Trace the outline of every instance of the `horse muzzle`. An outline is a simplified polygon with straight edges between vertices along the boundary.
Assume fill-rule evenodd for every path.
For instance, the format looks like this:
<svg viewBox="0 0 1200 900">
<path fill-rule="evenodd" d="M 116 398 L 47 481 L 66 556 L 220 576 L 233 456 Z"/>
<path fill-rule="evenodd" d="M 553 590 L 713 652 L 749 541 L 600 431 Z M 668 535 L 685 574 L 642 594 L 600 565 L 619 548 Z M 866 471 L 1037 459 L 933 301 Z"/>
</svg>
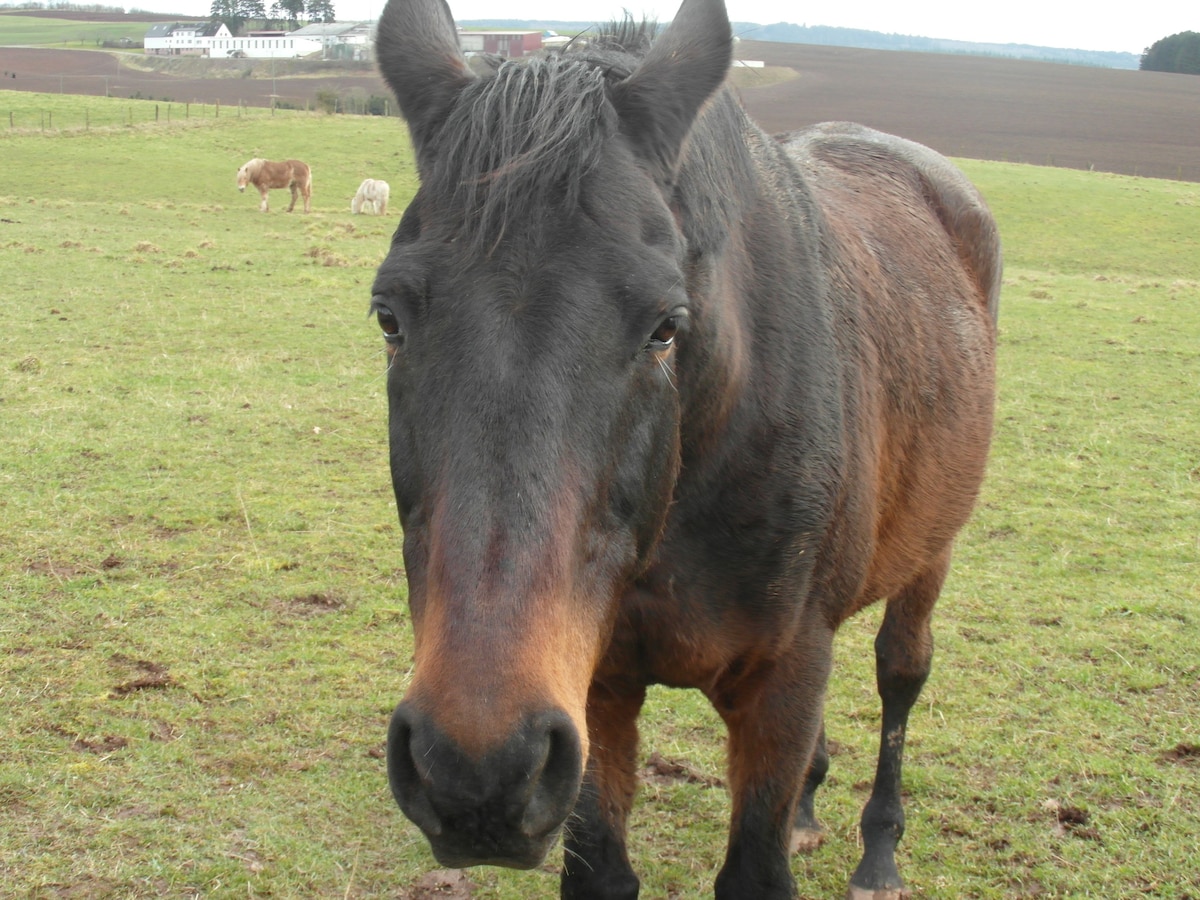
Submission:
<svg viewBox="0 0 1200 900">
<path fill-rule="evenodd" d="M 506 739 L 479 757 L 464 752 L 431 718 L 407 702 L 396 707 L 389 729 L 387 755 L 389 782 L 394 796 L 404 814 L 423 830 L 440 865 L 455 868 L 477 865 L 492 865 L 523 869 L 535 868 L 546 858 L 577 798 L 582 778 L 582 751 L 577 729 L 564 711 L 550 710 L 528 716 Z"/>
<path fill-rule="evenodd" d="M 239 192 L 244 192 L 245 188 L 245 185 L 241 185 L 237 188 Z"/>
</svg>

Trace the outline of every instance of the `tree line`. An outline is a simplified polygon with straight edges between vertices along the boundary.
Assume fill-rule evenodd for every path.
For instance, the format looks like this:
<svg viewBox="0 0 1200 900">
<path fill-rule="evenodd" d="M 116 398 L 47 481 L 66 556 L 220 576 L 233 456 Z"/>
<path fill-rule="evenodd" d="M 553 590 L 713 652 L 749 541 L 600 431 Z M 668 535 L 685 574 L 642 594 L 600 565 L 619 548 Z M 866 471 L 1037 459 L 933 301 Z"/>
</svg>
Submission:
<svg viewBox="0 0 1200 900">
<path fill-rule="evenodd" d="M 274 0 L 268 8 L 267 0 L 213 0 L 210 13 L 212 19 L 224 22 L 232 33 L 237 34 L 247 21 L 262 20 L 270 25 L 278 23 L 296 27 L 303 17 L 310 22 L 331 23 L 336 20 L 333 0 Z"/>
<path fill-rule="evenodd" d="M 1163 38 L 1156 42 L 1144 51 L 1141 58 L 1140 69 L 1150 71 L 1192 74 L 1200 74 L 1200 32 L 1186 31 Z"/>
</svg>

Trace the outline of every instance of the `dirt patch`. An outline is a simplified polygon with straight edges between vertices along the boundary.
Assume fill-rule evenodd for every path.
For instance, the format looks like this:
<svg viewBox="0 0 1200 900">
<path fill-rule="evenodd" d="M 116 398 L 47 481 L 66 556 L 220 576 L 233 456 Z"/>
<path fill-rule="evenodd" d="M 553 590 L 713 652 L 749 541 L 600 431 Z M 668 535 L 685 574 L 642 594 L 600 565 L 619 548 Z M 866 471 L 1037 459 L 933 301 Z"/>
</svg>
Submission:
<svg viewBox="0 0 1200 900">
<path fill-rule="evenodd" d="M 1161 753 L 1160 758 L 1165 762 L 1194 766 L 1200 766 L 1200 745 L 1187 743 L 1180 743 L 1175 747 Z"/>
<path fill-rule="evenodd" d="M 463 871 L 452 869 L 439 869 L 425 874 L 415 882 L 413 886 L 400 895 L 401 900 L 466 900 L 474 895 L 474 887 Z"/>
<path fill-rule="evenodd" d="M 107 735 L 97 739 L 78 739 L 71 744 L 74 750 L 104 755 L 112 753 L 129 745 L 128 739 L 120 736 Z"/>
<path fill-rule="evenodd" d="M 1045 809 L 1053 814 L 1055 819 L 1054 832 L 1057 836 L 1070 836 L 1088 840 L 1101 841 L 1100 832 L 1090 823 L 1090 814 L 1086 809 L 1068 804 L 1062 804 L 1055 800 L 1048 800 L 1042 805 Z"/>
<path fill-rule="evenodd" d="M 647 784 L 662 784 L 681 783 L 698 784 L 707 787 L 720 787 L 724 785 L 723 780 L 718 777 L 705 774 L 686 762 L 665 758 L 656 751 L 652 753 L 638 773 L 639 780 Z"/>
<path fill-rule="evenodd" d="M 296 596 L 279 602 L 278 606 L 281 611 L 300 616 L 308 616 L 340 610 L 346 606 L 345 600 L 327 593 L 315 592 L 310 594 Z"/>
<path fill-rule="evenodd" d="M 120 682 L 110 690 L 110 697 L 115 698 L 145 690 L 153 690 L 174 687 L 176 683 L 165 666 L 146 660 L 134 660 L 122 654 L 116 654 L 109 660 L 115 667 L 126 668 L 131 667 L 140 673 L 137 677 Z"/>
</svg>

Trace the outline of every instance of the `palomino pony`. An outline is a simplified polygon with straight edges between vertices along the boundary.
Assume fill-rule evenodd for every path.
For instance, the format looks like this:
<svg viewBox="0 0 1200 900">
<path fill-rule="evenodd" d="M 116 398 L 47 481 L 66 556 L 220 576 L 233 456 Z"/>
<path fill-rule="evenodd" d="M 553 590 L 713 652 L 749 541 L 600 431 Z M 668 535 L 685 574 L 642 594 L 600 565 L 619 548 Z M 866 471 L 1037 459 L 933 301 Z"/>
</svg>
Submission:
<svg viewBox="0 0 1200 900">
<path fill-rule="evenodd" d="M 701 689 L 727 723 L 732 822 L 715 896 L 761 900 L 795 896 L 788 845 L 817 831 L 812 798 L 828 767 L 822 712 L 835 630 L 878 598 L 888 601 L 874 649 L 883 714 L 876 780 L 862 818 L 864 856 L 850 880 L 853 898 L 899 898 L 904 891 L 893 853 L 903 830 L 901 764 L 908 714 L 931 667 L 931 613 L 983 477 L 993 418 L 994 348 L 1001 262 L 996 226 L 979 194 L 944 158 L 919 145 L 843 122 L 773 140 L 751 123 L 723 83 L 731 60 L 731 28 L 721 0 L 688 0 L 654 44 L 629 24 L 619 45 L 595 40 L 551 58 L 504 62 L 481 78 L 465 64 L 445 0 L 390 0 L 378 26 L 378 60 L 409 124 L 421 180 L 375 279 L 372 303 L 389 355 L 390 458 L 416 644 L 411 682 L 390 723 L 387 756 L 391 791 L 444 865 L 538 866 L 561 833 L 564 837 L 563 898 L 635 898 L 639 888 L 624 843 L 639 762 L 636 720 L 649 683 Z"/>
<path fill-rule="evenodd" d="M 259 190 L 261 197 L 260 211 L 268 212 L 268 189 L 290 188 L 291 193 L 291 203 L 286 211 L 290 212 L 294 209 L 298 196 L 302 195 L 304 199 L 304 213 L 310 212 L 312 184 L 309 165 L 297 160 L 272 161 L 259 158 L 254 158 L 242 165 L 237 174 L 237 189 L 243 193 L 248 183 L 252 184 Z"/>
<path fill-rule="evenodd" d="M 386 181 L 368 178 L 361 183 L 351 203 L 351 214 L 370 213 L 382 216 L 386 214 L 390 188 Z"/>
</svg>

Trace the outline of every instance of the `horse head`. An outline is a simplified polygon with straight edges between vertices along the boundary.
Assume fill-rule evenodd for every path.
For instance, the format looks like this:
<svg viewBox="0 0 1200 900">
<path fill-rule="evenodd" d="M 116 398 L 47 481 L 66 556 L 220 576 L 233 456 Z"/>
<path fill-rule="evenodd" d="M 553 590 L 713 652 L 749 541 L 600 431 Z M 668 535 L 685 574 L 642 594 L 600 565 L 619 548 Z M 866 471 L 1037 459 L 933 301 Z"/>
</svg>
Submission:
<svg viewBox="0 0 1200 900">
<path fill-rule="evenodd" d="M 620 596 L 647 566 L 665 521 L 680 463 L 681 398 L 675 365 L 685 351 L 689 320 L 685 243 L 670 204 L 670 189 L 689 130 L 729 68 L 730 26 L 721 0 L 686 0 L 675 21 L 641 58 L 595 51 L 502 65 L 491 76 L 475 77 L 459 50 L 454 23 L 444 0 L 390 0 L 378 25 L 379 64 L 408 122 L 422 180 L 374 283 L 372 305 L 388 350 L 390 466 L 400 516 L 415 642 L 411 687 L 393 715 L 388 744 L 389 779 L 396 801 L 425 834 L 443 865 L 539 865 L 576 801 L 589 748 L 586 712 L 592 675 L 613 630 Z"/>
<path fill-rule="evenodd" d="M 251 181 L 264 160 L 257 158 L 253 158 L 241 166 L 238 171 L 236 180 L 238 192 L 244 192 L 247 185 Z"/>
</svg>

